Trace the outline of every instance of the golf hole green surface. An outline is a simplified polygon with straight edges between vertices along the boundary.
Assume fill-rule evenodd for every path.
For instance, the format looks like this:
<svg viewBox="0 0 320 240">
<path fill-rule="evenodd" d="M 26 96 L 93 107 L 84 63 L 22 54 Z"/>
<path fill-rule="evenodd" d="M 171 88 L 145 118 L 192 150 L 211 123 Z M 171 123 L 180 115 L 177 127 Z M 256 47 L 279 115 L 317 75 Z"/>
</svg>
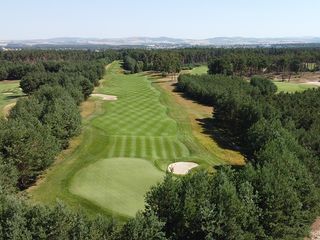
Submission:
<svg viewBox="0 0 320 240">
<path fill-rule="evenodd" d="M 70 192 L 91 202 L 103 208 L 108 207 L 108 209 L 112 209 L 113 213 L 125 216 L 134 216 L 138 210 L 142 210 L 144 206 L 144 196 L 151 186 L 162 180 L 164 174 L 155 167 L 150 161 L 137 158 L 108 158 L 93 163 L 77 172 L 71 181 L 70 188 Z"/>
</svg>

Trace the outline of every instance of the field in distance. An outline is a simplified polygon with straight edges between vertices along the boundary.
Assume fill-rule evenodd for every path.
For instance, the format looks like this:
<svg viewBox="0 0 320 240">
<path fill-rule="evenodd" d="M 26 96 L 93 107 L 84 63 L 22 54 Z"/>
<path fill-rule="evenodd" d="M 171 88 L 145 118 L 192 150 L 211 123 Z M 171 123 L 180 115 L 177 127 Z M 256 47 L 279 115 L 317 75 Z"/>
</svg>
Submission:
<svg viewBox="0 0 320 240">
<path fill-rule="evenodd" d="M 314 81 L 308 81 L 307 83 L 298 81 L 301 79 L 304 79 L 305 76 L 302 75 L 301 77 L 298 76 L 290 82 L 284 81 L 275 80 L 274 82 L 277 87 L 279 92 L 291 93 L 304 91 L 308 89 L 315 88 L 320 86 L 320 82 Z M 196 74 L 200 75 L 201 74 L 207 74 L 208 72 L 208 68 L 205 64 L 200 66 L 196 67 L 191 70 L 184 70 L 183 73 Z M 305 73 L 305 75 L 314 79 L 317 75 L 317 73 Z"/>
</svg>

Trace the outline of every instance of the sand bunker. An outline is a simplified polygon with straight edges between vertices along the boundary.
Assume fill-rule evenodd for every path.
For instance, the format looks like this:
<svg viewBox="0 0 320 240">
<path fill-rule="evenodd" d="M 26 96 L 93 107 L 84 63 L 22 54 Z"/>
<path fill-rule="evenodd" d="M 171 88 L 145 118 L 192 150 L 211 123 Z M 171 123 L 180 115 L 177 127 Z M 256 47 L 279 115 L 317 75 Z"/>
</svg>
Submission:
<svg viewBox="0 0 320 240">
<path fill-rule="evenodd" d="M 101 100 L 108 101 L 112 101 L 117 100 L 117 96 L 110 95 L 100 94 L 91 94 L 91 96 L 95 97 L 99 97 L 103 99 Z"/>
<path fill-rule="evenodd" d="M 190 170 L 200 165 L 197 164 L 192 162 L 175 162 L 177 163 L 173 163 L 168 166 L 168 171 L 174 173 L 174 174 L 183 175 L 187 174 Z"/>
<path fill-rule="evenodd" d="M 305 82 L 305 84 L 313 85 L 316 86 L 320 86 L 320 82 L 316 82 L 310 81 L 309 82 Z"/>
</svg>

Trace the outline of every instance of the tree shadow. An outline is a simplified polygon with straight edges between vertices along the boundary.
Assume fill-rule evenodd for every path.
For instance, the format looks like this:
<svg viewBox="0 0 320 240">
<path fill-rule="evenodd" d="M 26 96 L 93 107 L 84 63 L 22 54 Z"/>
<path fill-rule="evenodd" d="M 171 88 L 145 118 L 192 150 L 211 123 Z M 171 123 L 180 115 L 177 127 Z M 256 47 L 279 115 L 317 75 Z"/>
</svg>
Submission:
<svg viewBox="0 0 320 240">
<path fill-rule="evenodd" d="M 253 157 L 252 153 L 248 147 L 245 143 L 243 134 L 234 126 L 229 125 L 231 124 L 226 124 L 213 117 L 213 118 L 196 119 L 203 129 L 202 133 L 210 136 L 218 145 L 218 146 L 222 148 L 239 152 L 249 161 L 252 161 Z"/>
<path fill-rule="evenodd" d="M 213 140 L 217 142 L 218 146 L 222 148 L 238 151 L 241 151 L 241 148 L 239 144 L 239 138 L 235 136 L 234 135 L 232 131 L 219 123 L 216 119 L 212 118 L 206 118 L 202 119 L 196 119 L 202 128 L 203 129 L 202 133 L 203 133 L 210 136 Z"/>
<path fill-rule="evenodd" d="M 6 95 L 4 99 L 7 100 L 12 100 L 20 98 L 25 96 L 27 95 L 8 95 L 7 97 Z"/>
</svg>

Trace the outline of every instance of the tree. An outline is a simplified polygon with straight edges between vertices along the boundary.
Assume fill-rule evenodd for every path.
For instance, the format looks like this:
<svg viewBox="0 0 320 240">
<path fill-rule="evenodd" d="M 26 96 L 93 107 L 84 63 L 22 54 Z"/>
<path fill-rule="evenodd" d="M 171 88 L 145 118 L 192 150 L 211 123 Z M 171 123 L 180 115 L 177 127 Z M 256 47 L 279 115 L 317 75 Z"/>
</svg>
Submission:
<svg viewBox="0 0 320 240">
<path fill-rule="evenodd" d="M 272 95 L 276 93 L 277 91 L 277 86 L 272 82 L 270 80 L 263 77 L 255 76 L 250 79 L 250 84 L 258 89 L 261 94 L 265 96 L 270 95 Z"/>
<path fill-rule="evenodd" d="M 142 239 L 159 240 L 163 240 L 167 239 L 165 236 L 165 234 L 162 229 L 163 229 L 164 223 L 160 221 L 159 220 L 153 213 L 152 211 L 148 211 L 144 213 L 138 213 L 135 218 L 128 221 L 124 226 L 119 235 L 118 239 L 138 240 Z"/>
<path fill-rule="evenodd" d="M 1 124 L 0 139 L 0 153 L 5 164 L 9 164 L 15 166 L 19 174 L 19 187 L 23 189 L 33 182 L 40 171 L 41 171 L 48 167 L 52 162 L 59 149 L 56 139 L 50 134 L 50 131 L 47 127 L 43 126 L 39 123 L 32 123 L 19 120 L 10 120 Z"/>
<path fill-rule="evenodd" d="M 232 75 L 233 73 L 233 68 L 231 63 L 228 59 L 222 58 L 224 59 L 219 58 L 215 58 L 210 61 L 208 65 L 209 70 L 208 73 L 211 74 L 219 74 Z"/>
</svg>

